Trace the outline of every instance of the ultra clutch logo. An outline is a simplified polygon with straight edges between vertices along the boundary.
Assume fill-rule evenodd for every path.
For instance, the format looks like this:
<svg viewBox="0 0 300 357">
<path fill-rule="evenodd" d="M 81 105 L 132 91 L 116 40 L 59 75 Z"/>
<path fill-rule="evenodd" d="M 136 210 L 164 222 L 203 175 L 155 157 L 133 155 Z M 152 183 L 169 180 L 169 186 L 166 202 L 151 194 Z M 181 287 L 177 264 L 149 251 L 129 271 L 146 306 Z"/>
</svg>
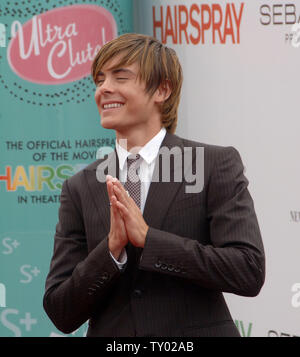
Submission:
<svg viewBox="0 0 300 357">
<path fill-rule="evenodd" d="M 91 63 L 97 51 L 105 44 L 122 33 L 132 32 L 132 27 L 130 13 L 129 0 L 75 0 L 76 4 L 71 0 L 46 0 L 42 2 L 31 0 L 16 2 L 8 0 L 0 0 L 0 85 L 3 91 L 20 104 L 36 108 L 59 108 L 65 105 L 84 105 L 91 102 L 94 95 L 95 86 L 90 74 Z"/>
<path fill-rule="evenodd" d="M 54 9 L 35 16 L 23 25 L 17 20 L 11 24 L 11 33 L 12 39 L 9 44 L 7 56 L 9 64 L 15 73 L 20 77 L 31 82 L 43 84 L 59 84 L 71 82 L 78 80 L 90 74 L 91 63 L 96 54 L 105 43 L 116 37 L 117 33 L 117 26 L 113 16 L 109 11 L 101 7 L 93 5 L 75 5 Z"/>
</svg>

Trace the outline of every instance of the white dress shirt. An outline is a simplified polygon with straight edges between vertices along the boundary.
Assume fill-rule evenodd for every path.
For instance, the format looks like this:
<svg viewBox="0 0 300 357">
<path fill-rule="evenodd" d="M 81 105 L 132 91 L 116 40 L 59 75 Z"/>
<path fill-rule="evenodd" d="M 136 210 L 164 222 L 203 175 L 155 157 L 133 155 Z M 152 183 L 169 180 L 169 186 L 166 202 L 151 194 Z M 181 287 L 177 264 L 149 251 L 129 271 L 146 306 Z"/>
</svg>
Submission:
<svg viewBox="0 0 300 357">
<path fill-rule="evenodd" d="M 140 164 L 137 172 L 141 182 L 141 212 L 143 213 L 146 201 L 154 170 L 156 157 L 157 157 L 162 142 L 166 134 L 166 129 L 163 127 L 152 139 L 137 152 L 141 157 Z M 118 155 L 119 161 L 119 181 L 123 183 L 126 181 L 127 175 L 127 168 L 126 161 L 128 157 L 131 153 L 129 152 L 116 141 L 116 150 Z M 111 255 L 117 265 L 121 270 L 127 262 L 127 256 L 126 251 L 127 250 L 123 249 L 118 261 Z"/>
</svg>

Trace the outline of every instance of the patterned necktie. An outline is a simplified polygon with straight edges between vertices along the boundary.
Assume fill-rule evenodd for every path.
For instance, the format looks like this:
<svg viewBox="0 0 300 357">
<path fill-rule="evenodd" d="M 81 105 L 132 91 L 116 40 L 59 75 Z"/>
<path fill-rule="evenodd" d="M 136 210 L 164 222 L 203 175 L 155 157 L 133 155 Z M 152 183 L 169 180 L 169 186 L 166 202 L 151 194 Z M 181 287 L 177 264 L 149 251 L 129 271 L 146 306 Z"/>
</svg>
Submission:
<svg viewBox="0 0 300 357">
<path fill-rule="evenodd" d="M 139 166 L 140 162 L 139 163 L 140 155 L 138 154 L 133 158 L 128 157 L 127 160 L 127 179 L 124 185 L 125 190 L 128 191 L 128 192 L 130 196 L 135 202 L 138 207 L 141 208 L 141 182 L 137 173 L 137 170 Z"/>
</svg>

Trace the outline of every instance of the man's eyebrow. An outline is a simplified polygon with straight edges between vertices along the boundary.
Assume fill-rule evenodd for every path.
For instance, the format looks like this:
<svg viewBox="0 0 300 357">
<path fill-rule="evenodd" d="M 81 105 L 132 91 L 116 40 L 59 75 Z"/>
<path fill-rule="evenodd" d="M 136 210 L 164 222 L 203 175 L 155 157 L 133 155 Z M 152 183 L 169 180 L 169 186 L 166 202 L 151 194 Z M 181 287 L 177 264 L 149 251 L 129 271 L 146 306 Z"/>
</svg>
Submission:
<svg viewBox="0 0 300 357">
<path fill-rule="evenodd" d="M 137 75 L 134 72 L 126 68 L 115 68 L 117 69 L 113 69 L 112 72 L 114 74 L 122 73 L 126 73 L 134 75 Z M 103 72 L 99 71 L 97 74 L 97 78 L 99 76 L 104 76 L 105 74 Z"/>
<path fill-rule="evenodd" d="M 117 68 L 111 71 L 115 74 L 122 73 L 124 73 L 122 72 L 134 75 L 136 74 L 132 71 L 126 68 Z"/>
</svg>

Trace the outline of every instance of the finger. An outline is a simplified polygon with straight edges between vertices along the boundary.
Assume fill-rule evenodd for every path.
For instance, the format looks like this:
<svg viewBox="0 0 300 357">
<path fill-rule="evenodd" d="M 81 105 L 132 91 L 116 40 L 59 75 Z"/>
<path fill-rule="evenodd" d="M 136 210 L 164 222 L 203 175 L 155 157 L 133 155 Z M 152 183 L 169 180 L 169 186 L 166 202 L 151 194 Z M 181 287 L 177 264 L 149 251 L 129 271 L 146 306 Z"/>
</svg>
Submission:
<svg viewBox="0 0 300 357">
<path fill-rule="evenodd" d="M 107 183 L 107 189 L 110 202 L 111 202 L 111 198 L 113 194 L 114 196 L 113 184 L 111 180 L 107 180 L 106 185 Z"/>
<path fill-rule="evenodd" d="M 128 204 L 132 206 L 133 205 L 137 207 L 135 202 L 130 196 L 128 192 L 129 191 L 126 191 L 124 186 L 123 185 L 119 180 L 115 179 L 113 182 L 114 187 L 117 187 L 121 192 L 123 200 L 128 202 Z"/>
<path fill-rule="evenodd" d="M 125 206 L 128 208 L 129 208 L 131 204 L 130 202 L 130 198 L 127 194 L 127 193 L 124 189 L 122 190 L 117 186 L 119 185 L 113 185 L 114 194 L 115 194 L 118 200 L 119 201 Z"/>
<path fill-rule="evenodd" d="M 116 207 L 117 197 L 113 194 L 112 194 L 111 199 L 110 203 L 111 201 L 111 206 L 112 208 Z"/>
<path fill-rule="evenodd" d="M 111 198 L 111 207 L 113 214 L 115 218 L 115 220 L 122 218 L 123 218 L 123 214 L 119 209 L 117 205 L 118 200 L 116 196 L 114 194 Z"/>
<path fill-rule="evenodd" d="M 129 211 L 127 207 L 123 205 L 120 201 L 117 201 L 116 204 L 116 206 L 120 212 L 121 216 L 126 219 L 128 216 L 129 218 Z"/>
<path fill-rule="evenodd" d="M 124 187 L 122 183 L 121 183 L 116 177 L 113 181 L 114 186 L 117 186 L 122 192 L 127 193 L 127 192 Z"/>
<path fill-rule="evenodd" d="M 124 202 L 127 201 L 129 205 L 130 204 L 135 204 L 134 200 L 130 197 L 128 191 L 126 191 L 123 185 L 119 180 L 115 179 L 113 182 L 114 188 L 117 187 L 120 191 Z"/>
<path fill-rule="evenodd" d="M 116 196 L 114 195 L 112 195 L 111 198 L 111 209 L 113 210 L 113 214 L 116 216 L 120 215 L 119 214 L 119 212 L 117 204 L 118 200 Z"/>
<path fill-rule="evenodd" d="M 110 196 L 114 194 L 113 186 L 116 185 L 120 188 L 121 191 L 123 188 L 123 186 L 118 179 L 109 175 L 106 176 L 107 180 L 107 185 L 109 186 L 110 192 Z"/>
</svg>

